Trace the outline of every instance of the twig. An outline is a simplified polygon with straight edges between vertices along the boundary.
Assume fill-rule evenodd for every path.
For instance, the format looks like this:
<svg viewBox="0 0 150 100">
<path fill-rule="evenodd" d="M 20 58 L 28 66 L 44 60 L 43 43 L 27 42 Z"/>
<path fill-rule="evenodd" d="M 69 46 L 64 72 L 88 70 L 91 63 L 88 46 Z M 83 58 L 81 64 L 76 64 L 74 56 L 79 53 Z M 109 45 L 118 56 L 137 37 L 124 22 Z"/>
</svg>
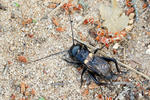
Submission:
<svg viewBox="0 0 150 100">
<path fill-rule="evenodd" d="M 133 88 L 134 86 L 132 83 L 128 82 L 114 82 L 111 84 L 116 85 L 127 85 Z"/>
<path fill-rule="evenodd" d="M 126 52 L 125 47 L 123 51 L 124 53 L 124 59 L 126 59 Z M 124 62 L 125 62 L 125 61 L 124 60 Z"/>
<path fill-rule="evenodd" d="M 150 80 L 150 77 L 136 70 L 128 65 L 125 64 L 119 61 L 118 60 L 118 64 L 127 68 L 140 75 L 149 80 Z M 92 46 L 87 43 L 80 40 L 76 38 L 74 38 L 75 40 L 85 45 L 94 50 L 95 48 L 96 50 L 96 48 Z M 103 55 L 103 56 L 107 56 L 103 51 L 99 51 L 99 53 Z M 70 34 L 69 36 L 71 37 Z"/>
<path fill-rule="evenodd" d="M 6 75 L 7 72 L 9 67 L 8 67 L 7 63 L 5 66 L 4 64 L 4 68 L 2 74 L 2 75 Z"/>
<path fill-rule="evenodd" d="M 62 6 L 66 3 L 67 3 L 68 0 L 63 0 L 65 1 L 61 2 L 61 4 L 55 8 L 55 9 L 50 12 L 50 16 L 51 16 Z"/>
<path fill-rule="evenodd" d="M 119 64 L 129 69 L 142 76 L 149 80 L 150 80 L 150 77 L 136 70 L 128 65 L 125 64 L 119 61 L 118 60 L 118 64 Z"/>
<path fill-rule="evenodd" d="M 83 23 L 85 19 L 86 19 L 91 15 L 92 15 L 91 13 L 90 15 L 86 15 L 76 26 L 75 24 L 75 29 L 77 29 L 77 27 Z"/>
</svg>

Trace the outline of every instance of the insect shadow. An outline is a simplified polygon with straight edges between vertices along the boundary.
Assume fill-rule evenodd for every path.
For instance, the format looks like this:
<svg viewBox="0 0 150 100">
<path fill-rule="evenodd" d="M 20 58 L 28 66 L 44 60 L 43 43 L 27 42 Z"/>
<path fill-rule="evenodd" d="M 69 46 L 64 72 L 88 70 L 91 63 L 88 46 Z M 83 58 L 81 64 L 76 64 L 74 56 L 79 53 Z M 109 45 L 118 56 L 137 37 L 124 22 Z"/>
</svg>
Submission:
<svg viewBox="0 0 150 100">
<path fill-rule="evenodd" d="M 64 52 L 68 52 L 69 56 L 72 59 L 70 60 L 66 59 L 62 59 L 68 63 L 75 64 L 79 66 L 82 66 L 83 68 L 81 75 L 81 86 L 79 87 L 82 87 L 83 80 L 83 76 L 85 72 L 87 72 L 90 78 L 98 85 L 110 85 L 110 83 L 106 82 L 101 82 L 101 80 L 109 81 L 117 74 L 113 73 L 112 69 L 111 68 L 111 64 L 108 62 L 112 62 L 114 63 L 118 73 L 120 73 L 120 70 L 117 63 L 116 59 L 108 57 L 100 56 L 96 56 L 95 54 L 104 47 L 104 46 L 100 48 L 95 49 L 93 53 L 90 51 L 86 45 L 79 42 L 75 43 L 74 35 L 72 25 L 71 16 L 69 12 L 69 14 L 70 22 L 72 34 L 72 41 L 73 43 L 69 50 L 67 50 L 53 54 L 47 56 L 33 61 L 31 62 L 35 62 L 49 57 L 52 56 L 64 53 Z"/>
</svg>

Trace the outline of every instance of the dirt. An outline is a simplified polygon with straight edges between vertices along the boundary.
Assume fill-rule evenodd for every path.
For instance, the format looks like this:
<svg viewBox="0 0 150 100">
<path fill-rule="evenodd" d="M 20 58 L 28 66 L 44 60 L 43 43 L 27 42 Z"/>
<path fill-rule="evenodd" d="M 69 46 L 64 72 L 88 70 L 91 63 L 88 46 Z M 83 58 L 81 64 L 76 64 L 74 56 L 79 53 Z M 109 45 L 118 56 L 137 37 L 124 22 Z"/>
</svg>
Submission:
<svg viewBox="0 0 150 100">
<path fill-rule="evenodd" d="M 75 65 L 69 64 L 62 59 L 69 57 L 67 53 L 62 53 L 34 62 L 32 62 L 45 56 L 69 49 L 72 45 L 71 31 L 69 18 L 65 11 L 61 8 L 57 9 L 51 16 L 51 12 L 63 1 L 57 0 L 50 1 L 48 0 L 10 0 L 2 0 L 0 3 L 0 100 L 24 100 L 26 97 L 26 100 L 113 100 L 150 100 L 150 84 L 149 80 L 124 67 L 119 65 L 119 68 L 127 73 L 121 75 L 115 80 L 112 82 L 119 82 L 118 85 L 110 86 L 97 86 L 89 77 L 87 73 L 84 76 L 84 83 L 81 89 L 80 86 L 80 77 L 82 69 L 78 69 Z M 105 47 L 102 51 L 104 51 L 108 56 L 112 56 L 116 59 L 128 65 L 142 73 L 150 77 L 150 8 L 150 3 L 147 8 L 143 8 L 144 1 L 137 0 L 132 0 L 136 11 L 134 12 L 137 16 L 134 19 L 133 28 L 131 31 L 127 32 L 127 36 L 119 42 L 119 46 L 116 51 L 116 53 L 113 52 L 113 47 L 117 42 L 112 43 L 109 48 Z M 96 20 L 100 18 L 99 9 L 99 3 L 111 5 L 111 1 L 97 0 L 93 1 L 87 0 L 80 0 L 84 5 L 82 6 L 86 9 L 80 11 L 76 11 L 71 14 L 71 17 L 73 21 L 73 28 L 75 37 L 95 46 L 95 49 L 98 46 L 102 46 L 102 43 L 97 42 L 88 34 L 93 25 L 87 25 L 79 24 L 87 14 L 88 15 Z M 124 0 L 119 1 L 120 6 L 124 9 L 124 11 L 128 9 L 126 5 Z M 52 21 L 52 17 L 57 19 L 55 23 Z M 73 1 L 73 5 L 77 5 L 77 1 Z M 53 4 L 57 4 L 52 6 L 49 5 L 55 3 Z"/>
</svg>

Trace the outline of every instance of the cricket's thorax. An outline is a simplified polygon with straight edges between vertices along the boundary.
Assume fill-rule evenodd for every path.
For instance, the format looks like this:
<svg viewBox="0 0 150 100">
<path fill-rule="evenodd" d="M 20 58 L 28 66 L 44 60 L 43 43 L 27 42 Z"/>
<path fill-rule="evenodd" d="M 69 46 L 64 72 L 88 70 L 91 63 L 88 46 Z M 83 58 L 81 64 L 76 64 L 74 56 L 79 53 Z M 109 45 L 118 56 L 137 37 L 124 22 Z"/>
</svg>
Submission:
<svg viewBox="0 0 150 100">
<path fill-rule="evenodd" d="M 89 53 L 87 57 L 84 61 L 85 65 L 86 64 L 90 61 L 92 60 L 94 55 L 91 53 Z"/>
</svg>

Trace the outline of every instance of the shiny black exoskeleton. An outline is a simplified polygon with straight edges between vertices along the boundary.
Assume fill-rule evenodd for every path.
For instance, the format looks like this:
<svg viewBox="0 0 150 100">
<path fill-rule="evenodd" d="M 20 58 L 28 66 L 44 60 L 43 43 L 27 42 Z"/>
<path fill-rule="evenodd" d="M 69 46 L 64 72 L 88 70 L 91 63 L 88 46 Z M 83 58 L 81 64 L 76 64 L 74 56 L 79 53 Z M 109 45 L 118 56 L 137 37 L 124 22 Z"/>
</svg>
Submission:
<svg viewBox="0 0 150 100">
<path fill-rule="evenodd" d="M 104 57 L 97 56 L 95 55 L 97 51 L 102 49 L 103 48 L 99 49 L 99 48 L 97 49 L 92 53 L 89 51 L 86 45 L 79 43 L 75 44 L 74 41 L 72 25 L 72 21 L 69 22 L 71 22 L 72 36 L 73 44 L 69 50 L 68 52 L 70 57 L 71 57 L 72 61 L 69 61 L 65 59 L 63 59 L 69 63 L 76 64 L 77 64 L 81 66 L 83 66 L 83 70 L 81 76 L 81 85 L 82 87 L 83 78 L 82 78 L 84 73 L 87 72 L 91 79 L 93 79 L 97 85 L 107 85 L 107 83 L 103 83 L 98 79 L 108 80 L 112 79 L 112 78 L 115 74 L 112 72 L 110 63 L 108 62 L 114 62 L 117 70 L 117 72 L 121 72 L 120 71 L 118 67 L 117 61 L 114 58 Z M 71 21 L 71 16 L 70 19 Z"/>
<path fill-rule="evenodd" d="M 91 53 L 88 49 L 86 45 L 82 44 L 73 44 L 71 48 L 70 48 L 68 52 L 69 52 L 69 54 L 72 59 L 72 61 L 64 60 L 67 61 L 69 63 L 81 65 L 83 66 L 83 70 L 81 76 L 81 85 L 82 87 L 83 77 L 82 79 L 83 74 L 87 71 L 91 79 L 92 78 L 94 80 L 97 85 L 107 85 L 107 83 L 103 83 L 98 80 L 97 77 L 99 77 L 99 79 L 108 80 L 112 79 L 112 78 L 114 74 L 111 69 L 111 65 L 108 63 L 111 61 L 115 63 L 117 71 L 120 72 L 119 68 L 118 67 L 117 61 L 114 58 L 104 57 L 97 56 L 95 55 L 98 50 L 99 50 L 101 49 L 97 49 L 93 52 L 95 53 Z"/>
</svg>

